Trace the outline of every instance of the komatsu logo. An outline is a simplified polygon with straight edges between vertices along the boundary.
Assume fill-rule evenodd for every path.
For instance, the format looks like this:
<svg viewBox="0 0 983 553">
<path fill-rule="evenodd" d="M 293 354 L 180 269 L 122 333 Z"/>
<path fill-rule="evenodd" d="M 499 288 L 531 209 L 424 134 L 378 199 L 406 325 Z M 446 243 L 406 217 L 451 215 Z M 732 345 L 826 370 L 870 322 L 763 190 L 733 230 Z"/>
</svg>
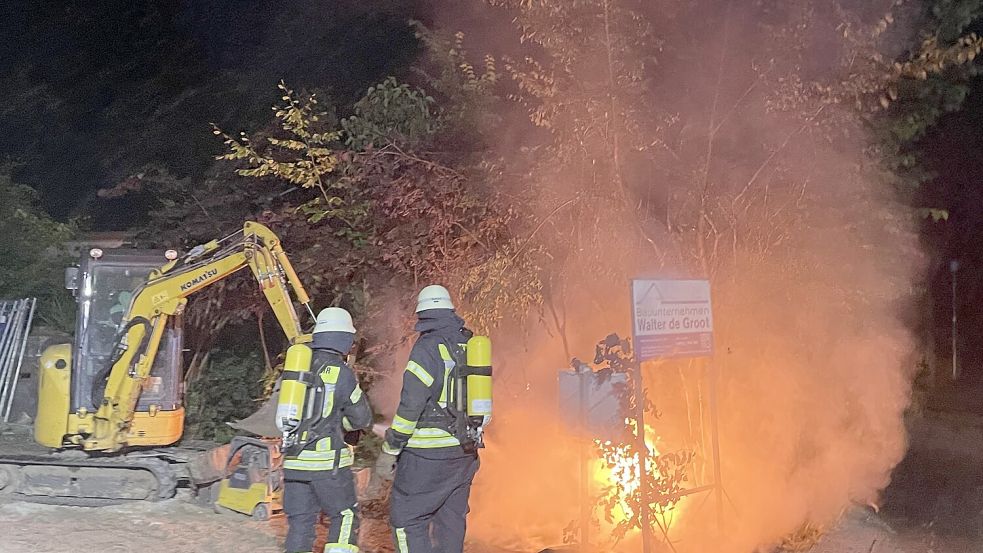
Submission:
<svg viewBox="0 0 983 553">
<path fill-rule="evenodd" d="M 217 275 L 219 270 L 215 269 L 212 269 L 203 273 L 191 280 L 181 285 L 180 288 L 181 291 L 185 291 Z"/>
</svg>

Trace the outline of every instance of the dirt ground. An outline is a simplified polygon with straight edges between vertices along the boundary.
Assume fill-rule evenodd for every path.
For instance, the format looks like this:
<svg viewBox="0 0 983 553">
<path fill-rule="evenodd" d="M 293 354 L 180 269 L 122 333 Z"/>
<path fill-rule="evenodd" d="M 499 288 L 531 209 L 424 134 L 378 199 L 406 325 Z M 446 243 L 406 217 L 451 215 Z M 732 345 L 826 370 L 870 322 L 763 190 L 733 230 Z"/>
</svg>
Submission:
<svg viewBox="0 0 983 553">
<path fill-rule="evenodd" d="M 231 551 L 247 551 L 251 553 L 281 553 L 285 526 L 282 517 L 264 523 L 233 515 L 221 515 L 183 500 L 177 499 L 160 503 L 123 507 L 83 508 L 20 503 L 0 504 L 0 551 L 7 553 L 75 553 L 81 549 L 108 552 L 183 553 L 223 553 Z M 981 549 L 949 549 L 930 531 L 896 533 L 880 518 L 870 513 L 858 511 L 844 518 L 839 528 L 824 537 L 812 553 L 966 553 Z M 388 548 L 388 530 L 380 521 L 367 520 L 362 530 L 363 552 L 379 553 Z M 468 553 L 490 553 L 489 549 L 469 543 Z"/>
<path fill-rule="evenodd" d="M 281 553 L 286 528 L 284 517 L 278 516 L 267 522 L 257 522 L 236 514 L 219 514 L 184 499 L 176 498 L 165 502 L 95 508 L 56 506 L 17 502 L 0 504 L 0 553 L 74 553 L 80 550 L 108 552 L 177 553 L 223 553 L 234 551 L 257 553 Z M 361 535 L 364 553 L 380 553 L 391 551 L 388 529 L 382 521 L 364 519 Z M 323 530 L 319 536 L 319 543 L 324 544 Z"/>
<path fill-rule="evenodd" d="M 148 553 L 214 553 L 229 551 L 248 551 L 256 553 L 279 553 L 278 538 L 279 525 L 251 521 L 229 515 L 220 515 L 178 499 L 155 504 L 90 508 L 54 506 L 24 503 L 11 503 L 0 506 L 0 549 L 6 553 L 66 553 L 84 550 L 112 552 L 144 551 Z"/>
</svg>

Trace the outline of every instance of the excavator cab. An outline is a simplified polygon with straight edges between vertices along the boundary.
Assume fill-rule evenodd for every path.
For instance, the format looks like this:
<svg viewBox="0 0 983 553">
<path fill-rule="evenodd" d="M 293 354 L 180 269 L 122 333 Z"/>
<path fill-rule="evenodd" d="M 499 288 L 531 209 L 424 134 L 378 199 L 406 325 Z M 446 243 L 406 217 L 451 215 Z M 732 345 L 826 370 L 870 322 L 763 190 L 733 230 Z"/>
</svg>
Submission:
<svg viewBox="0 0 983 553">
<path fill-rule="evenodd" d="M 51 447 L 63 447 L 65 436 L 75 434 L 79 417 L 98 410 L 123 332 L 123 319 L 137 290 L 146 283 L 151 272 L 168 262 L 164 252 L 140 250 L 103 250 L 95 248 L 83 254 L 78 266 L 66 270 L 66 287 L 73 291 L 77 304 L 74 344 L 60 344 L 49 347 L 42 355 L 35 437 L 39 443 Z M 165 445 L 176 442 L 181 436 L 184 416 L 182 404 L 182 345 L 181 316 L 169 319 L 149 377 L 145 382 L 138 401 L 129 440 L 130 445 Z"/>
</svg>

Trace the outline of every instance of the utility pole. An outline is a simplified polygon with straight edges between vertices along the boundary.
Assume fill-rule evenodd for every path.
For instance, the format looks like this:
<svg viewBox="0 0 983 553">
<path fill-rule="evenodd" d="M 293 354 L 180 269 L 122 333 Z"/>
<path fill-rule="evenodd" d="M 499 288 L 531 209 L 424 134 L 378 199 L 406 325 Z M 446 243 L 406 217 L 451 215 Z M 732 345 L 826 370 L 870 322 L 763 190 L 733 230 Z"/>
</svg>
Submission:
<svg viewBox="0 0 983 553">
<path fill-rule="evenodd" d="M 957 344 L 957 275 L 960 265 L 958 259 L 952 259 L 949 264 L 949 269 L 951 274 L 952 294 L 952 315 L 951 319 L 952 323 L 952 375 L 953 381 L 957 380 L 959 375 L 958 365 Z"/>
</svg>

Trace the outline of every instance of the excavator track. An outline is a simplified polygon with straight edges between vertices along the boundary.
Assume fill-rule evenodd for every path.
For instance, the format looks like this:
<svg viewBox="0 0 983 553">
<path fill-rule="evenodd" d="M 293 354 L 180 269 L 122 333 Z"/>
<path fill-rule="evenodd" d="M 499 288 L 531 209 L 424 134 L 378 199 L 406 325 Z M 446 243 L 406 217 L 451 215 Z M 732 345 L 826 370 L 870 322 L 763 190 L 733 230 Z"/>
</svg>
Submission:
<svg viewBox="0 0 983 553">
<path fill-rule="evenodd" d="M 14 500 L 52 504 L 82 506 L 99 506 L 142 501 L 156 501 L 173 497 L 178 483 L 178 476 L 173 465 L 166 460 L 151 456 L 95 457 L 83 456 L 35 455 L 13 455 L 0 457 L 0 499 Z"/>
</svg>

